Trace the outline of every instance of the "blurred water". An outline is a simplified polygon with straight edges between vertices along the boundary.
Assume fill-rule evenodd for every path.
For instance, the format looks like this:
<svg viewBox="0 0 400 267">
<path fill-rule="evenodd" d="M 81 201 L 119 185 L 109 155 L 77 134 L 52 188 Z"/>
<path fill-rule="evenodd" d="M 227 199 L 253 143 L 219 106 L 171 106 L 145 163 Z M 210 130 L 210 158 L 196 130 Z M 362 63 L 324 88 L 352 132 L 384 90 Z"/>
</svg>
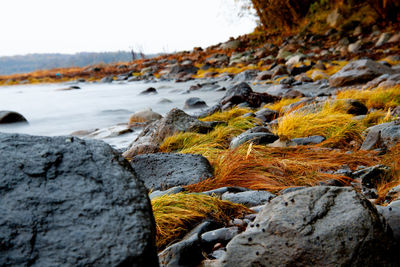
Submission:
<svg viewBox="0 0 400 267">
<path fill-rule="evenodd" d="M 181 83 L 169 82 L 146 83 L 142 82 L 134 82 L 132 83 L 116 84 L 84 83 L 78 84 L 81 90 L 60 91 L 56 89 L 69 87 L 67 84 L 50 84 L 10 86 L 0 87 L 0 110 L 9 110 L 19 112 L 28 119 L 30 125 L 0 125 L 0 132 L 26 133 L 33 135 L 44 135 L 48 136 L 63 135 L 68 135 L 77 130 L 84 130 L 97 129 L 113 126 L 119 123 L 128 123 L 129 116 L 136 111 L 149 107 L 154 111 L 164 115 L 170 110 L 175 107 L 182 109 L 187 98 L 192 97 L 200 97 L 210 106 L 216 103 L 223 96 L 225 92 L 207 91 L 195 91 L 188 94 L 183 93 L 196 82 Z M 133 139 L 132 135 L 117 137 L 103 140 L 118 147 L 128 144 Z M 154 87 L 158 90 L 158 95 L 139 95 L 139 93 L 149 87 Z M 163 98 L 171 99 L 172 103 L 163 104 L 157 103 Z M 188 110 L 187 113 L 193 113 L 193 110 Z"/>
</svg>

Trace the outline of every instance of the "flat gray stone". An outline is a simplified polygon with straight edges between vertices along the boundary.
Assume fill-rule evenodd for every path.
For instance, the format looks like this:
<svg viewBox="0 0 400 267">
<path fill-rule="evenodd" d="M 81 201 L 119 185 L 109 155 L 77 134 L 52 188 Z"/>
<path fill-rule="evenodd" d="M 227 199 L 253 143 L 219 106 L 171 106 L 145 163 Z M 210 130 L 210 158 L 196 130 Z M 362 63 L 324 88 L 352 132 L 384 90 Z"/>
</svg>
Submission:
<svg viewBox="0 0 400 267">
<path fill-rule="evenodd" d="M 144 154 L 136 156 L 132 159 L 131 164 L 138 178 L 142 180 L 148 189 L 159 190 L 164 190 L 176 186 L 189 185 L 211 177 L 213 176 L 212 168 L 207 159 L 200 155 L 188 154 L 162 153 L 155 153 L 153 154 Z"/>
</svg>

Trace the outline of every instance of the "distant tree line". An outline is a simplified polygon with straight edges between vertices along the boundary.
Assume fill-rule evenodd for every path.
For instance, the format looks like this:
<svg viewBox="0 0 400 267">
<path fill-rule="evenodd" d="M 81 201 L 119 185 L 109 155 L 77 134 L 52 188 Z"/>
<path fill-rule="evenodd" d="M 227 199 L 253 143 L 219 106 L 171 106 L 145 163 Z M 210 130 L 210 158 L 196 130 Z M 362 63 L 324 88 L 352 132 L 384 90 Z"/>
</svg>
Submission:
<svg viewBox="0 0 400 267">
<path fill-rule="evenodd" d="M 17 73 L 24 73 L 31 72 L 36 70 L 69 67 L 81 67 L 103 63 L 128 62 L 132 60 L 133 56 L 132 51 L 119 51 L 117 52 L 103 52 L 99 53 L 89 52 L 83 52 L 75 54 L 33 54 L 13 56 L 8 56 L 0 57 L 0 75 L 7 75 Z M 146 57 L 150 57 L 153 55 L 146 55 Z"/>
</svg>

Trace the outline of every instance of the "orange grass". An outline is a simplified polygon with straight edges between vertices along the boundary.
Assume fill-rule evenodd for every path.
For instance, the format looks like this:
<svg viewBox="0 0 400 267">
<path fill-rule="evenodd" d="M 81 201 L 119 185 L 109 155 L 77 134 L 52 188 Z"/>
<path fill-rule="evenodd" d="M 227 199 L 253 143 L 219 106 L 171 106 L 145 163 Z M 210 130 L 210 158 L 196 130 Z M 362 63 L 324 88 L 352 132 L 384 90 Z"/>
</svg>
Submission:
<svg viewBox="0 0 400 267">
<path fill-rule="evenodd" d="M 391 189 L 396 186 L 400 184 L 400 143 L 390 149 L 386 155 L 384 155 L 382 160 L 384 165 L 391 167 L 392 172 L 391 175 L 392 177 L 389 182 L 383 182 L 382 184 L 378 185 L 377 192 L 378 190 L 378 196 L 377 203 L 382 204 L 384 203 L 385 199 L 385 197 L 390 190 Z"/>
<path fill-rule="evenodd" d="M 353 169 L 360 165 L 369 166 L 375 165 L 379 160 L 374 152 L 359 151 L 351 154 L 347 154 L 341 151 L 333 150 L 326 148 L 317 147 L 273 148 L 255 145 L 250 148 L 246 145 L 244 145 L 233 151 L 227 151 L 220 156 L 218 164 L 215 165 L 215 177 L 187 187 L 189 191 L 200 192 L 226 186 L 237 186 L 244 187 L 255 190 L 266 190 L 274 192 L 290 187 L 299 186 L 310 186 L 317 185 L 319 182 L 331 179 L 341 180 L 343 182 L 348 182 L 349 178 L 343 176 L 327 173 L 329 171 L 335 171 L 345 164 Z"/>
</svg>

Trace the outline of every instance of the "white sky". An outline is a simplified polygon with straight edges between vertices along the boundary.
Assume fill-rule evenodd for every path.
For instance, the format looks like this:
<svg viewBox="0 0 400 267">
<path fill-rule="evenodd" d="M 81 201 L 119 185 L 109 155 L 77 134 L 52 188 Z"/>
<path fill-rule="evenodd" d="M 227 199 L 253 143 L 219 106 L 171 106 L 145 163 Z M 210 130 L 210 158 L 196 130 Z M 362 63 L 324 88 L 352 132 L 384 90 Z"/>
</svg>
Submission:
<svg viewBox="0 0 400 267">
<path fill-rule="evenodd" d="M 233 0 L 114 0 L 110 1 L 96 0 L 0 0 L 0 56 L 33 53 L 71 53 L 85 51 L 95 52 L 125 50 L 142 48 L 144 53 L 169 52 L 184 50 L 189 50 L 196 46 L 204 47 L 226 41 L 229 37 L 251 32 L 255 26 L 254 20 L 250 18 L 238 18 Z"/>
</svg>

